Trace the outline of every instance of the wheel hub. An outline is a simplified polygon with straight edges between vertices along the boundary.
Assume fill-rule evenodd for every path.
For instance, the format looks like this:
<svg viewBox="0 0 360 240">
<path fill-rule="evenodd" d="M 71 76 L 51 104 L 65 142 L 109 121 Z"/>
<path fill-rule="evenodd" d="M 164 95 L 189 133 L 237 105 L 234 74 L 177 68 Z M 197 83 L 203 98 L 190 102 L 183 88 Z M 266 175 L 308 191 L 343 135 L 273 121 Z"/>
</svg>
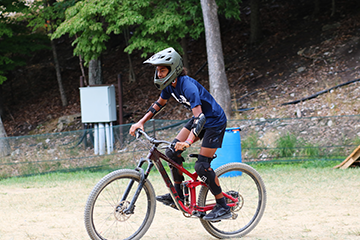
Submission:
<svg viewBox="0 0 360 240">
<path fill-rule="evenodd" d="M 131 215 L 132 214 L 129 214 L 125 213 L 125 211 L 128 207 L 130 204 L 130 202 L 128 201 L 123 201 L 117 206 L 116 207 L 114 211 L 114 216 L 117 221 L 123 222 L 129 219 Z"/>
<path fill-rule="evenodd" d="M 244 203 L 244 199 L 240 193 L 232 190 L 226 193 L 232 196 L 232 197 L 237 199 L 238 200 L 236 204 L 236 206 L 232 207 L 231 206 L 231 210 L 232 212 L 236 212 L 238 211 L 243 207 Z M 227 199 L 228 203 L 232 203 L 233 202 L 229 199 Z"/>
</svg>

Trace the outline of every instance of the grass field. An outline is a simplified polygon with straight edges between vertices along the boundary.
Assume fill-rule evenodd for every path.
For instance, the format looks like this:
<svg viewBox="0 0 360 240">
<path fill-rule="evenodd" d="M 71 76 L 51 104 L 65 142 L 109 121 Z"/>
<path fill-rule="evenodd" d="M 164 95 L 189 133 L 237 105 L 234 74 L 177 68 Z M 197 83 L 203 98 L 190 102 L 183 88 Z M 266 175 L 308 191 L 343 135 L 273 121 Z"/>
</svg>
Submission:
<svg viewBox="0 0 360 240">
<path fill-rule="evenodd" d="M 320 164 L 316 163 L 271 165 L 252 165 L 260 173 L 266 185 L 268 196 L 267 206 L 263 217 L 258 226 L 243 239 L 360 239 L 359 213 L 360 168 L 341 170 L 332 168 L 336 162 Z M 0 207 L 1 211 L 0 226 L 0 240 L 7 240 L 14 239 L 18 240 L 31 239 L 89 239 L 84 226 L 83 219 L 84 206 L 91 189 L 107 172 L 78 172 L 76 173 L 56 173 L 47 175 L 7 179 L 0 181 Z M 143 239 L 214 239 L 205 230 L 197 219 L 183 217 L 181 213 L 161 204 L 157 204 L 157 211 L 153 222 L 148 232 Z M 156 172 L 152 172 L 150 178 L 157 195 L 166 193 L 166 189 Z"/>
</svg>

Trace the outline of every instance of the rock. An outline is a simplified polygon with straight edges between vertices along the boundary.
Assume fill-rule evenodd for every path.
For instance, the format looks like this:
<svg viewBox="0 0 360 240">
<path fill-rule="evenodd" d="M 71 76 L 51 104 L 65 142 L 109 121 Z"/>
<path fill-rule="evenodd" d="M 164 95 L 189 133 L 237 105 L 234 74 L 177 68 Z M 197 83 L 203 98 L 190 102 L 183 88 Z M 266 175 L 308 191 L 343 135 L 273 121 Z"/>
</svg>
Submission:
<svg viewBox="0 0 360 240">
<path fill-rule="evenodd" d="M 327 123 L 327 126 L 331 127 L 333 125 L 333 121 L 331 120 L 330 119 Z"/>
<path fill-rule="evenodd" d="M 11 153 L 11 156 L 19 155 L 20 153 L 20 149 L 17 149 Z"/>
<path fill-rule="evenodd" d="M 298 73 L 300 73 L 306 70 L 306 67 L 299 67 L 297 70 Z"/>
<path fill-rule="evenodd" d="M 325 25 L 322 27 L 322 31 L 327 31 L 332 29 L 341 27 L 341 25 L 339 22 L 334 24 L 329 24 Z"/>
<path fill-rule="evenodd" d="M 63 116 L 58 119 L 57 129 L 59 129 L 60 131 L 66 126 L 64 125 L 69 125 L 77 120 L 77 119 L 81 117 L 81 113 L 77 113 L 79 114 L 67 115 L 69 116 Z"/>
</svg>

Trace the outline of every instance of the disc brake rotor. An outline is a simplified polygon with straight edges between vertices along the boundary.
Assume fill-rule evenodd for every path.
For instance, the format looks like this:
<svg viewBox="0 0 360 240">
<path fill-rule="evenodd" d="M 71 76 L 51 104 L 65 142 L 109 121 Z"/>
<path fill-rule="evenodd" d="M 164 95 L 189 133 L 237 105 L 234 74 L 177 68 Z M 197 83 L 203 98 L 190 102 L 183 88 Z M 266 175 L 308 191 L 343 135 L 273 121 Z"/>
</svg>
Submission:
<svg viewBox="0 0 360 240">
<path fill-rule="evenodd" d="M 128 207 L 130 203 L 129 201 L 123 201 L 117 206 L 116 207 L 114 211 L 114 215 L 115 219 L 121 222 L 123 222 L 129 219 L 131 215 L 124 212 Z"/>
<path fill-rule="evenodd" d="M 244 203 L 244 199 L 240 193 L 235 191 L 230 191 L 226 193 L 232 196 L 232 197 L 237 199 L 238 200 L 236 204 L 236 206 L 232 207 L 231 206 L 231 210 L 232 212 L 236 212 L 238 211 L 243 207 Z M 229 203 L 233 202 L 229 199 L 227 199 L 228 203 Z"/>
</svg>

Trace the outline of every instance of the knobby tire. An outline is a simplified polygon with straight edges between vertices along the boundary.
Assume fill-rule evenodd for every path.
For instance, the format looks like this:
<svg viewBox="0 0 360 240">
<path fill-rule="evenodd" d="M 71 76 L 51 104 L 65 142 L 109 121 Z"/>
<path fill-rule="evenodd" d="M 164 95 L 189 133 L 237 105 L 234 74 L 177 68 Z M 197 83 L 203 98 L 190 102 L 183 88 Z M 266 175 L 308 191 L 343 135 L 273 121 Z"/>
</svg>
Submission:
<svg viewBox="0 0 360 240">
<path fill-rule="evenodd" d="M 200 219 L 202 225 L 212 236 L 219 238 L 224 238 L 243 237 L 255 228 L 264 214 L 266 203 L 266 191 L 264 183 L 260 175 L 254 168 L 242 163 L 229 163 L 218 168 L 215 171 L 219 179 L 223 192 L 231 192 L 236 195 L 237 194 L 239 201 L 239 206 L 231 208 L 233 209 L 235 218 L 223 220 L 216 222 L 207 221 Z M 198 200 L 199 206 L 204 206 L 207 204 L 215 204 L 215 199 L 207 187 L 203 186 L 200 190 Z"/>
<path fill-rule="evenodd" d="M 135 204 L 134 210 L 132 214 L 122 212 L 131 201 L 141 179 L 140 173 L 134 170 L 126 169 L 122 169 L 110 173 L 100 180 L 93 189 L 88 198 L 85 209 L 84 218 L 86 230 L 92 240 L 133 239 L 140 239 L 146 233 L 152 222 L 155 214 L 156 206 L 155 193 L 151 184 L 147 179 Z M 131 180 L 135 181 L 128 196 L 125 201 L 120 202 L 124 192 Z"/>
</svg>

